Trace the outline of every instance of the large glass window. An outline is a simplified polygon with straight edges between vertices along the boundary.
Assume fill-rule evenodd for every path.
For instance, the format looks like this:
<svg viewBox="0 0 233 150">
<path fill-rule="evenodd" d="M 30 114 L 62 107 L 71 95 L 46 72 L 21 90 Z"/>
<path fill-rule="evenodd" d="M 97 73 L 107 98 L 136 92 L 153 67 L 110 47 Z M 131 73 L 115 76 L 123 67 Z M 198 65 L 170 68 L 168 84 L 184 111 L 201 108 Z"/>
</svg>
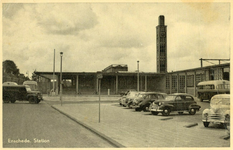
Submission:
<svg viewBox="0 0 233 150">
<path fill-rule="evenodd" d="M 188 75 L 187 78 L 187 87 L 193 87 L 194 85 L 194 75 Z"/>
<path fill-rule="evenodd" d="M 185 77 L 186 76 L 183 75 L 179 76 L 180 83 L 180 87 L 178 88 L 183 89 L 185 88 Z"/>
<path fill-rule="evenodd" d="M 177 76 L 172 76 L 172 89 L 176 89 L 177 87 Z"/>
<path fill-rule="evenodd" d="M 168 76 L 166 76 L 166 89 L 170 89 L 170 77 Z"/>
</svg>

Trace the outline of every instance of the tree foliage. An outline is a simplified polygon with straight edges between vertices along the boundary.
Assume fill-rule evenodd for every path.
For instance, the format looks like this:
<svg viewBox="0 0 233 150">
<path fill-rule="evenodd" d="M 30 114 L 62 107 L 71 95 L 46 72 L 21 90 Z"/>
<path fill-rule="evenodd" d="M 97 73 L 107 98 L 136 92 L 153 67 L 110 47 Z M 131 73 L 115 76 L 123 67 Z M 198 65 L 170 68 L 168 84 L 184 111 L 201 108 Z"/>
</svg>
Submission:
<svg viewBox="0 0 233 150">
<path fill-rule="evenodd" d="M 20 74 L 19 70 L 14 62 L 15 61 L 10 60 L 7 60 L 3 61 L 3 73 L 10 73 L 17 76 Z"/>
</svg>

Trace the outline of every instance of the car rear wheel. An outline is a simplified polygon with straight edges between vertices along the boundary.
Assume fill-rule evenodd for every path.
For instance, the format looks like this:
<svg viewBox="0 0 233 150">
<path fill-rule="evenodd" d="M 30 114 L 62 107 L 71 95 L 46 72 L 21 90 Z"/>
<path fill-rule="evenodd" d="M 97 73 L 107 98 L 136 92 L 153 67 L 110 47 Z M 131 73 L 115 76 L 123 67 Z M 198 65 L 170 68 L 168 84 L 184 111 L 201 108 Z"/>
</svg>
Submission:
<svg viewBox="0 0 233 150">
<path fill-rule="evenodd" d="M 14 99 L 10 101 L 12 102 L 10 103 L 15 103 L 16 100 Z"/>
<path fill-rule="evenodd" d="M 192 115 L 196 114 L 196 109 L 192 108 L 189 110 L 189 114 Z"/>
<path fill-rule="evenodd" d="M 29 97 L 28 101 L 29 99 L 29 103 L 35 103 L 34 97 Z"/>
<path fill-rule="evenodd" d="M 167 116 L 169 115 L 171 111 L 170 110 L 169 108 L 164 108 L 163 113 L 162 111 L 162 115 Z"/>
<path fill-rule="evenodd" d="M 140 108 L 135 108 L 135 111 L 139 111 L 143 110 L 139 107 Z"/>
<path fill-rule="evenodd" d="M 203 122 L 204 127 L 208 127 L 210 122 Z"/>
<path fill-rule="evenodd" d="M 158 115 L 158 112 L 151 111 L 152 114 L 154 115 Z"/>
<path fill-rule="evenodd" d="M 6 96 L 5 96 L 3 100 L 5 104 L 6 103 L 9 103 L 10 101 L 10 97 Z"/>
</svg>

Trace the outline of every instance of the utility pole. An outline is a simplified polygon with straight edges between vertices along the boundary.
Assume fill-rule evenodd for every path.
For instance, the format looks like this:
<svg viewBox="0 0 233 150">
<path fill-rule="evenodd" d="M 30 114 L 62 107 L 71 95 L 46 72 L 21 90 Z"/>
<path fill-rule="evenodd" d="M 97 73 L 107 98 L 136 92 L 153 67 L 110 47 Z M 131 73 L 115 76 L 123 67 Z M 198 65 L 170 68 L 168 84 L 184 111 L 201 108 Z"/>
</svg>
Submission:
<svg viewBox="0 0 233 150">
<path fill-rule="evenodd" d="M 137 90 L 139 93 L 139 61 L 137 61 Z"/>
</svg>

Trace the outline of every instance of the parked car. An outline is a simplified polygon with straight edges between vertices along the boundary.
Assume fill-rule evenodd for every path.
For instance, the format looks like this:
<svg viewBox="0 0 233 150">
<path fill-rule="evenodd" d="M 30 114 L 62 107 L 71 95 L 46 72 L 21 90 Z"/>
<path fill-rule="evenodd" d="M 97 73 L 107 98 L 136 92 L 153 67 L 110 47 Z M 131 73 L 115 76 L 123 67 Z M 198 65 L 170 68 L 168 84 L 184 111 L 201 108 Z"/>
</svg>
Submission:
<svg viewBox="0 0 233 150">
<path fill-rule="evenodd" d="M 123 93 L 122 91 L 120 95 L 121 95 L 121 98 L 119 100 L 119 104 L 122 105 L 122 102 L 126 100 L 124 100 L 128 94 L 132 91 L 137 91 L 135 90 L 127 90 L 127 91 Z"/>
<path fill-rule="evenodd" d="M 141 99 L 144 93 L 148 93 L 147 92 L 141 91 L 139 92 L 135 95 L 135 96 L 128 99 L 127 102 L 127 106 L 130 108 L 132 108 L 134 101 L 138 99 Z"/>
<path fill-rule="evenodd" d="M 169 115 L 171 111 L 172 112 L 179 112 L 177 113 L 182 114 L 185 112 L 190 112 L 188 113 L 192 115 L 196 114 L 196 111 L 200 111 L 198 110 L 202 107 L 198 105 L 197 104 L 192 95 L 184 93 L 173 93 L 175 94 L 171 94 L 167 95 L 165 99 L 164 100 L 154 101 L 151 105 L 149 109 L 150 110 L 152 114 L 157 115 L 158 113 L 162 113 L 162 115 Z"/>
<path fill-rule="evenodd" d="M 135 98 L 139 93 L 140 92 L 134 91 L 129 91 L 127 95 L 126 94 L 125 98 L 123 98 L 121 102 L 124 107 L 126 107 L 128 105 L 128 101 L 130 101 L 130 100 Z"/>
<path fill-rule="evenodd" d="M 32 91 L 28 85 L 3 85 L 3 99 L 4 103 L 10 103 L 8 102 L 15 103 L 16 100 L 23 101 L 29 101 L 29 103 L 36 103 L 38 104 L 42 99 L 43 101 L 42 94 L 38 91 Z"/>
<path fill-rule="evenodd" d="M 205 109 L 202 114 L 202 121 L 204 126 L 207 127 L 209 126 L 209 123 L 222 124 L 228 129 L 229 129 L 230 119 L 230 94 L 219 94 L 212 97 L 210 103 L 210 108 Z"/>
<path fill-rule="evenodd" d="M 151 103 L 155 101 L 156 100 L 164 99 L 165 98 L 167 94 L 158 92 L 146 92 L 144 93 L 140 93 L 138 97 L 134 99 L 130 106 L 131 107 L 135 109 L 137 111 L 142 111 L 140 110 L 147 111 Z"/>
</svg>

